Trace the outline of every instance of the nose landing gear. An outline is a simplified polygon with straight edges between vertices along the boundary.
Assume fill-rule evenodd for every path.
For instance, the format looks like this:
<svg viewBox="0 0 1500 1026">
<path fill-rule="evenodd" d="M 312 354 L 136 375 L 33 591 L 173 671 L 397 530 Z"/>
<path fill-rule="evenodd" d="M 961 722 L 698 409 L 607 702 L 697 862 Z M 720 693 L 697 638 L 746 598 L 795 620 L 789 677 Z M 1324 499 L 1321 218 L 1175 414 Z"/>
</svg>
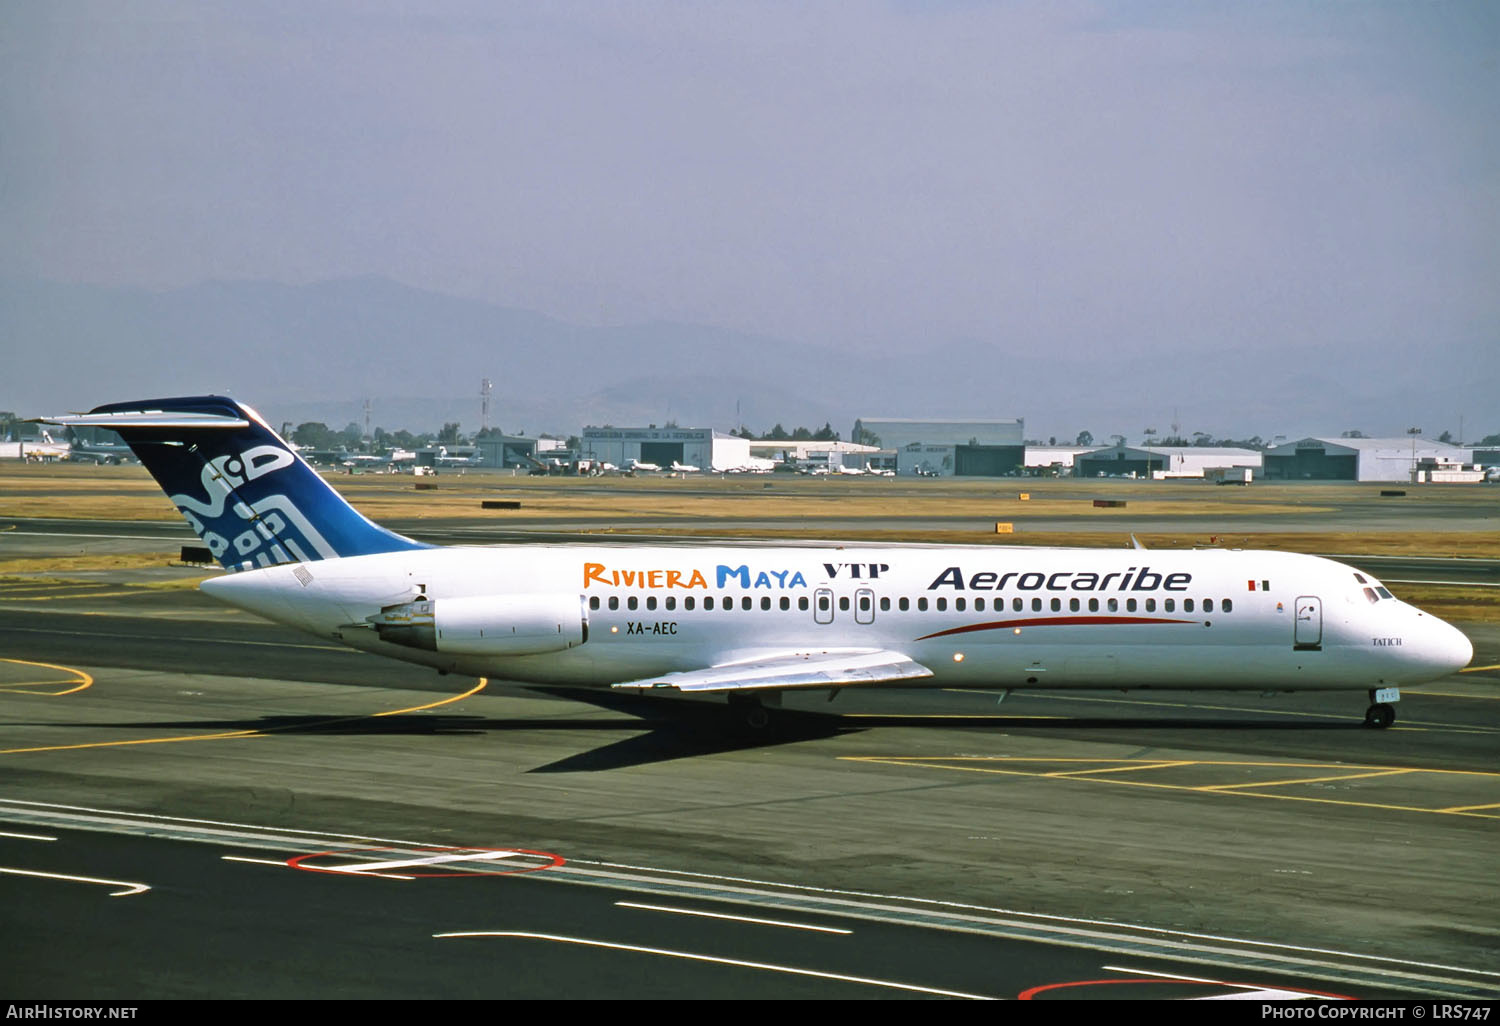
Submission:
<svg viewBox="0 0 1500 1026">
<path fill-rule="evenodd" d="M 1381 729 L 1389 728 L 1395 721 L 1396 717 L 1393 703 L 1399 700 L 1399 688 L 1384 688 L 1382 689 L 1370 689 L 1369 694 L 1371 704 L 1366 711 L 1364 723 L 1366 727 Z"/>
</svg>

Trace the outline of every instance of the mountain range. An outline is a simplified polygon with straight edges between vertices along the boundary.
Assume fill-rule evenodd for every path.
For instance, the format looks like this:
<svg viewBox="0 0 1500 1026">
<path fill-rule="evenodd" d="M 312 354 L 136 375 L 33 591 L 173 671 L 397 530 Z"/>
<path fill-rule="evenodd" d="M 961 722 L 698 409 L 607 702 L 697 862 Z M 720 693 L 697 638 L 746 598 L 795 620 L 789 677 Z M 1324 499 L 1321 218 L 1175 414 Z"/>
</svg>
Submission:
<svg viewBox="0 0 1500 1026">
<path fill-rule="evenodd" d="M 1480 362 L 1468 372 L 1425 379 L 1372 375 L 1337 358 L 1289 360 L 1284 350 L 1249 352 L 1167 347 L 1148 356 L 1120 351 L 1106 340 L 1090 346 L 1050 346 L 1033 340 L 915 339 L 896 350 L 850 352 L 819 344 L 750 335 L 715 326 L 668 323 L 593 326 L 369 277 L 295 285 L 253 281 L 211 282 L 169 290 L 0 279 L 0 407 L 27 416 L 76 410 L 125 399 L 221 391 L 253 405 L 274 425 L 316 420 L 336 429 L 362 421 L 367 398 L 373 427 L 426 431 L 455 420 L 468 432 L 481 427 L 480 380 L 493 381 L 489 424 L 509 432 L 575 434 L 585 425 L 641 426 L 672 421 L 687 427 L 832 427 L 848 439 L 855 418 L 1025 419 L 1027 436 L 1068 440 L 1085 428 L 1103 443 L 1115 431 L 1137 440 L 1145 426 L 1236 437 L 1332 433 L 1401 434 L 1410 424 L 1454 432 L 1465 409 L 1471 436 L 1499 429 L 1493 351 L 1476 357 L 1472 348 L 1430 349 L 1421 358 L 1427 367 Z"/>
</svg>

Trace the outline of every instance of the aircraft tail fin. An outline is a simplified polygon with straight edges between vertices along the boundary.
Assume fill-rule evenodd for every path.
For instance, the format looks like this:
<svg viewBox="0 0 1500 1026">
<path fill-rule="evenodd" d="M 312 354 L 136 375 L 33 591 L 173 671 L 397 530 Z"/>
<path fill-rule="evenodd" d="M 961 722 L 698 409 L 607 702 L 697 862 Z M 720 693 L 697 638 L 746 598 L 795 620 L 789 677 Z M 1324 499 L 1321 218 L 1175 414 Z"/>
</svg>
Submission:
<svg viewBox="0 0 1500 1026">
<path fill-rule="evenodd" d="M 199 396 L 107 404 L 82 415 L 42 418 L 46 424 L 104 427 L 119 433 L 224 568 L 231 570 L 429 547 L 374 524 L 354 509 L 250 408 L 222 396 Z"/>
</svg>

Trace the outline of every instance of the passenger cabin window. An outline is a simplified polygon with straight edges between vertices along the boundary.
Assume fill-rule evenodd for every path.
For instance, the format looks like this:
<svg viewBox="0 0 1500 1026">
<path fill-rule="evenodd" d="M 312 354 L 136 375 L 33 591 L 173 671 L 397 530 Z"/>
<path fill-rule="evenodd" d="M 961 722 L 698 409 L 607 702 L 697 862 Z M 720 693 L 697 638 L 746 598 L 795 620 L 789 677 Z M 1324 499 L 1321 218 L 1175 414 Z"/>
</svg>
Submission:
<svg viewBox="0 0 1500 1026">
<path fill-rule="evenodd" d="M 1156 609 L 1156 600 L 1153 598 L 1147 598 L 1144 603 L 1144 607 L 1146 612 L 1154 612 Z"/>
<path fill-rule="evenodd" d="M 657 598 L 654 596 L 648 596 L 646 599 L 646 610 L 655 610 L 657 607 Z"/>
<path fill-rule="evenodd" d="M 786 596 L 782 596 L 779 601 L 779 607 L 782 611 L 786 611 L 790 610 L 791 603 L 790 598 Z"/>
<path fill-rule="evenodd" d="M 772 605 L 770 597 L 762 597 L 761 602 L 761 608 L 764 612 L 770 610 Z"/>
<path fill-rule="evenodd" d="M 917 607 L 918 611 L 926 611 L 928 607 L 928 601 L 926 597 L 919 597 L 917 601 Z"/>
<path fill-rule="evenodd" d="M 1056 612 L 1061 610 L 1061 599 L 1055 597 L 1050 600 L 1050 605 L 1051 611 Z"/>
<path fill-rule="evenodd" d="M 608 600 L 608 605 L 610 610 L 617 610 L 619 607 L 619 600 L 617 596 L 610 596 Z"/>
<path fill-rule="evenodd" d="M 954 607 L 956 611 L 962 612 L 966 610 L 966 600 L 960 597 L 955 599 L 954 603 Z"/>
<path fill-rule="evenodd" d="M 1031 605 L 1032 611 L 1039 612 L 1043 609 L 1041 597 L 1033 597 Z"/>
<path fill-rule="evenodd" d="M 687 611 L 691 611 L 695 609 L 696 599 L 692 595 L 684 598 L 684 607 Z"/>
<path fill-rule="evenodd" d="M 1129 612 L 1133 612 L 1137 611 L 1137 600 L 1134 598 L 1128 598 L 1126 602 L 1126 610 Z"/>
<path fill-rule="evenodd" d="M 1110 612 L 1114 612 L 1118 611 L 1118 600 L 1112 597 L 1107 600 L 1107 607 Z"/>
<path fill-rule="evenodd" d="M 712 610 L 715 608 L 714 597 L 712 596 L 704 596 L 704 610 Z"/>
<path fill-rule="evenodd" d="M 947 599 L 944 597 L 940 597 L 936 599 L 936 609 L 939 611 L 946 611 L 947 607 Z"/>
<path fill-rule="evenodd" d="M 1231 612 L 1233 608 L 1232 600 L 1227 598 L 1221 602 L 1221 610 L 1226 613 Z"/>
<path fill-rule="evenodd" d="M 600 600 L 598 596 L 590 596 L 590 610 L 596 610 L 600 609 Z"/>
<path fill-rule="evenodd" d="M 665 609 L 669 610 L 675 610 L 677 602 L 675 596 L 667 596 L 664 601 Z"/>
<path fill-rule="evenodd" d="M 880 600 L 880 605 L 879 607 L 882 612 L 888 612 L 891 608 L 891 601 L 889 597 L 882 597 Z"/>
<path fill-rule="evenodd" d="M 1012 601 L 1012 607 L 1013 611 L 1019 612 L 1023 610 L 1024 603 L 1022 598 L 1016 596 Z"/>
<path fill-rule="evenodd" d="M 1183 605 L 1184 611 L 1189 612 L 1194 612 L 1194 600 L 1189 598 L 1184 600 Z M 1168 600 L 1169 604 L 1172 600 Z M 1170 610 L 1170 605 L 1168 607 Z"/>
<path fill-rule="evenodd" d="M 1206 613 L 1212 613 L 1214 610 L 1214 600 L 1210 599 L 1203 599 L 1203 611 Z"/>
<path fill-rule="evenodd" d="M 1164 599 L 1164 611 L 1171 612 L 1175 611 L 1175 600 L 1171 598 Z"/>
<path fill-rule="evenodd" d="M 798 600 L 798 605 L 799 611 L 806 612 L 809 608 L 809 599 L 805 596 L 800 596 Z"/>
<path fill-rule="evenodd" d="M 747 611 L 751 609 L 753 605 L 753 601 L 749 595 L 742 597 L 741 605 L 742 609 Z"/>
<path fill-rule="evenodd" d="M 910 607 L 910 600 L 906 597 L 900 597 L 898 601 L 898 609 L 903 612 L 908 611 Z"/>
<path fill-rule="evenodd" d="M 1090 612 L 1097 612 L 1099 609 L 1099 602 L 1097 598 L 1090 598 L 1088 601 L 1088 607 Z"/>
<path fill-rule="evenodd" d="M 1080 600 L 1075 597 L 1070 599 L 1069 605 L 1070 611 L 1076 612 L 1080 611 Z"/>
</svg>

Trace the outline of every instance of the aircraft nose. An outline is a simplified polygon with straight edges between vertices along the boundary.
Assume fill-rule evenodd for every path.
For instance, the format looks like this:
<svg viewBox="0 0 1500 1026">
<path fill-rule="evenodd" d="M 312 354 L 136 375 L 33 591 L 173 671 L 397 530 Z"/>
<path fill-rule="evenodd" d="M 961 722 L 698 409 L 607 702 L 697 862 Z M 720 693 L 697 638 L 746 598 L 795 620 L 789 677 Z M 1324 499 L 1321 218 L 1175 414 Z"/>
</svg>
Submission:
<svg viewBox="0 0 1500 1026">
<path fill-rule="evenodd" d="M 1473 657 L 1473 644 L 1463 632 L 1444 621 L 1433 617 L 1428 628 L 1427 655 L 1443 673 L 1454 673 L 1468 665 Z"/>
</svg>

